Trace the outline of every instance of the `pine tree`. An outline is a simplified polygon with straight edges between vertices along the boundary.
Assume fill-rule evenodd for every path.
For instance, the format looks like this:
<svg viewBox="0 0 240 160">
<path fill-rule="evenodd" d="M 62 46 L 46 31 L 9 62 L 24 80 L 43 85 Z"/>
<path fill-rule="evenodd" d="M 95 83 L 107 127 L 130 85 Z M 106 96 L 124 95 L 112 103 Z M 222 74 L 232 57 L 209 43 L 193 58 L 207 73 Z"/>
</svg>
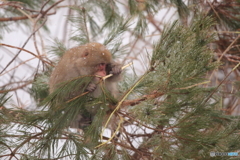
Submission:
<svg viewBox="0 0 240 160">
<path fill-rule="evenodd" d="M 6 48 L 13 48 L 17 51 L 8 63 L 1 63 L 0 118 L 0 159 L 99 159 L 149 160 L 194 159 L 236 159 L 240 156 L 217 156 L 222 153 L 239 152 L 240 144 L 239 130 L 240 128 L 238 112 L 239 104 L 239 41 L 238 30 L 240 22 L 238 10 L 240 6 L 239 1 L 212 1 L 214 2 L 172 0 L 168 1 L 144 0 L 113 1 L 97 0 L 82 1 L 62 0 L 48 0 L 40 2 L 36 0 L 20 0 L 16 1 L 4 1 L 0 2 L 1 13 L 0 23 L 1 31 L 0 38 L 4 40 L 7 31 L 13 31 L 12 26 L 21 26 L 15 30 L 27 31 L 28 38 L 18 47 L 11 44 L 2 43 L 1 58 L 10 53 Z M 132 58 L 136 62 L 140 62 L 138 66 L 130 67 L 119 84 L 121 95 L 119 99 L 114 99 L 111 94 L 106 92 L 97 98 L 92 98 L 87 95 L 81 95 L 68 101 L 63 98 L 72 91 L 80 87 L 91 80 L 91 77 L 78 77 L 64 83 L 54 92 L 49 95 L 48 79 L 55 65 L 68 48 L 94 41 L 104 43 L 114 56 L 114 58 L 120 58 L 123 64 L 129 63 L 128 59 Z M 85 106 L 91 106 L 95 104 L 100 104 L 100 108 L 91 125 L 82 131 L 69 128 L 70 123 Z M 53 44 L 47 45 L 43 42 L 50 33 L 51 27 L 47 21 L 51 16 L 67 9 L 67 14 L 62 39 L 55 39 Z M 176 19 L 164 24 L 164 20 L 159 20 L 159 16 L 165 8 L 175 10 L 172 19 Z M 26 65 L 29 60 L 23 61 L 18 57 L 22 54 L 29 54 L 38 59 L 38 63 L 33 69 Z M 22 89 L 32 98 L 30 107 L 24 107 L 17 92 Z M 28 80 L 18 78 L 19 66 L 25 69 L 31 69 L 32 73 Z M 117 127 L 110 132 L 107 123 L 116 116 Z M 35 50 L 31 51 L 25 48 L 32 38 Z M 106 121 L 105 117 L 110 105 L 112 109 Z M 13 104 L 15 98 L 17 98 L 17 105 Z"/>
</svg>

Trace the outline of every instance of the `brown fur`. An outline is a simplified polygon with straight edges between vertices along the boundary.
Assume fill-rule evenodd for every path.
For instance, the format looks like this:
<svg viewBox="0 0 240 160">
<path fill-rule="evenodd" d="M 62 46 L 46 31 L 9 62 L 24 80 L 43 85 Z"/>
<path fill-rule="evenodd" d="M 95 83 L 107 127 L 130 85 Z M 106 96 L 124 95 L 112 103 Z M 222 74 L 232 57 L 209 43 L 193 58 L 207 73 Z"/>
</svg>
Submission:
<svg viewBox="0 0 240 160">
<path fill-rule="evenodd" d="M 80 76 L 87 75 L 96 75 L 97 71 L 96 66 L 102 63 L 106 64 L 106 73 L 108 74 L 112 73 L 113 76 L 105 80 L 105 86 L 113 95 L 113 96 L 117 97 L 118 91 L 117 86 L 117 82 L 120 80 L 121 66 L 112 60 L 111 53 L 106 49 L 104 45 L 99 43 L 93 42 L 87 44 L 69 49 L 63 56 L 53 71 L 50 78 L 49 85 L 51 94 L 58 86 L 58 84 L 72 79 Z M 101 89 L 97 82 L 100 79 L 94 78 L 92 84 L 91 82 L 87 88 L 92 88 L 88 90 L 93 92 L 89 93 L 95 98 L 99 97 L 102 93 Z M 80 114 L 76 119 L 71 125 L 71 126 L 76 128 L 82 126 L 86 119 L 88 121 L 92 118 L 84 118 Z"/>
</svg>

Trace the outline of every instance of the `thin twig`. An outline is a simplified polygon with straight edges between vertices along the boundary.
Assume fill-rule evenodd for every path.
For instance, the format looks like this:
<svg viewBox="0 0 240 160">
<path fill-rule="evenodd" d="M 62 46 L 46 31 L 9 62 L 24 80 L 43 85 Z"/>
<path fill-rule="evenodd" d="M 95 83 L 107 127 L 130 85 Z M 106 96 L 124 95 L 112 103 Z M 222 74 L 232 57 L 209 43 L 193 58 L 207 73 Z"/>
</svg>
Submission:
<svg viewBox="0 0 240 160">
<path fill-rule="evenodd" d="M 76 99 L 89 93 L 91 92 L 88 91 L 86 92 L 85 92 L 67 101 L 66 103 L 68 103 Z M 112 74 L 110 74 L 108 75 L 104 77 L 103 77 L 96 75 L 92 75 L 95 77 L 96 77 L 100 78 L 104 80 L 114 75 Z M 131 65 L 132 63 L 132 62 L 126 65 L 121 68 L 122 70 Z M 70 81 L 78 79 L 84 77 L 82 76 L 75 78 L 71 80 Z"/>
<path fill-rule="evenodd" d="M 19 50 L 24 51 L 30 54 L 44 62 L 52 66 L 53 67 L 55 66 L 50 63 L 50 62 L 43 60 L 41 55 L 39 55 L 39 56 L 30 51 L 23 48 L 18 47 L 6 44 L 2 43 L 0 43 L 0 45 L 12 48 L 19 49 Z M 0 75 L 2 73 L 1 71 Z"/>
<path fill-rule="evenodd" d="M 230 74 L 240 66 L 240 61 L 226 76 L 225 77 L 218 85 L 214 90 L 207 98 L 204 102 L 205 104 L 207 102 L 218 89 L 223 83 L 230 75 Z"/>
<path fill-rule="evenodd" d="M 124 101 L 133 90 L 133 89 L 137 87 L 137 86 L 145 77 L 148 73 L 147 73 L 143 75 L 127 92 L 121 99 L 118 103 L 118 104 L 114 110 L 113 110 L 108 119 L 102 131 L 101 136 L 101 141 L 102 139 L 104 130 L 105 130 L 109 122 L 113 115 L 121 106 Z"/>
<path fill-rule="evenodd" d="M 96 148 L 100 147 L 106 144 L 112 140 L 115 136 L 119 130 L 121 125 L 122 124 L 124 120 L 122 116 L 119 115 L 120 119 L 120 123 L 119 121 L 117 128 L 113 134 L 107 141 L 102 143 L 95 147 Z"/>
<path fill-rule="evenodd" d="M 123 70 L 133 64 L 133 62 L 130 62 L 130 63 L 122 67 L 121 70 Z M 108 74 L 110 75 L 107 75 L 101 78 L 104 80 L 114 75 L 112 74 Z"/>
<path fill-rule="evenodd" d="M 240 33 L 232 42 L 222 54 L 221 56 L 218 60 L 219 63 L 220 61 L 225 54 L 230 50 L 235 42 L 240 38 Z"/>
<path fill-rule="evenodd" d="M 23 49 L 26 45 L 32 36 L 45 24 L 46 20 L 47 19 L 45 19 L 40 26 L 33 31 L 31 35 L 30 35 L 22 46 L 21 48 Z M 61 0 L 55 3 L 51 6 L 45 11 L 43 12 L 41 16 L 40 17 L 38 13 L 36 16 L 37 17 L 39 16 L 40 18 L 45 16 L 49 10 L 53 8 L 55 6 L 65 0 Z M 5 68 L 9 68 L 7 67 L 13 63 L 13 62 L 18 56 L 21 52 L 23 50 L 19 50 L 18 52 L 13 58 L 3 69 L 0 73 L 1 74 L 7 69 Z M 1 22 L 1 17 L 0 20 Z"/>
<path fill-rule="evenodd" d="M 45 24 L 46 20 L 30 35 L 22 46 L 20 50 L 18 52 L 12 59 L 4 68 L 0 73 L 1 74 L 7 69 L 5 68 L 9 68 L 7 67 L 13 63 L 13 62 L 18 56 L 26 45 L 30 39 L 33 35 L 35 33 Z"/>
</svg>

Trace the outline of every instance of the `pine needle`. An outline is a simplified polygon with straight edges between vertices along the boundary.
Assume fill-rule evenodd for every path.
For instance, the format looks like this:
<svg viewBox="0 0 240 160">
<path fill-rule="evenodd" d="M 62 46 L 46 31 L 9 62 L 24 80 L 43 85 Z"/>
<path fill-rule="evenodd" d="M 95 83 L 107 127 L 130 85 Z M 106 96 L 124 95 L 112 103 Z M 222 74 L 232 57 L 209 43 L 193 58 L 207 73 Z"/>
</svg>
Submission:
<svg viewBox="0 0 240 160">
<path fill-rule="evenodd" d="M 103 133 L 106 128 L 107 128 L 107 124 L 108 125 L 110 120 L 115 112 L 119 109 L 123 102 L 133 90 L 145 77 L 148 73 L 147 73 L 143 75 L 132 87 L 123 97 L 119 102 L 115 109 L 113 111 L 110 115 L 102 131 L 101 136 L 101 140 L 103 140 Z M 102 145 L 107 143 L 103 143 L 97 146 L 96 147 L 102 146 Z"/>
<path fill-rule="evenodd" d="M 179 88 L 175 88 L 178 89 L 187 89 L 200 85 L 208 83 L 210 83 L 210 81 L 206 81 L 204 82 L 198 83 L 190 86 Z"/>
</svg>

